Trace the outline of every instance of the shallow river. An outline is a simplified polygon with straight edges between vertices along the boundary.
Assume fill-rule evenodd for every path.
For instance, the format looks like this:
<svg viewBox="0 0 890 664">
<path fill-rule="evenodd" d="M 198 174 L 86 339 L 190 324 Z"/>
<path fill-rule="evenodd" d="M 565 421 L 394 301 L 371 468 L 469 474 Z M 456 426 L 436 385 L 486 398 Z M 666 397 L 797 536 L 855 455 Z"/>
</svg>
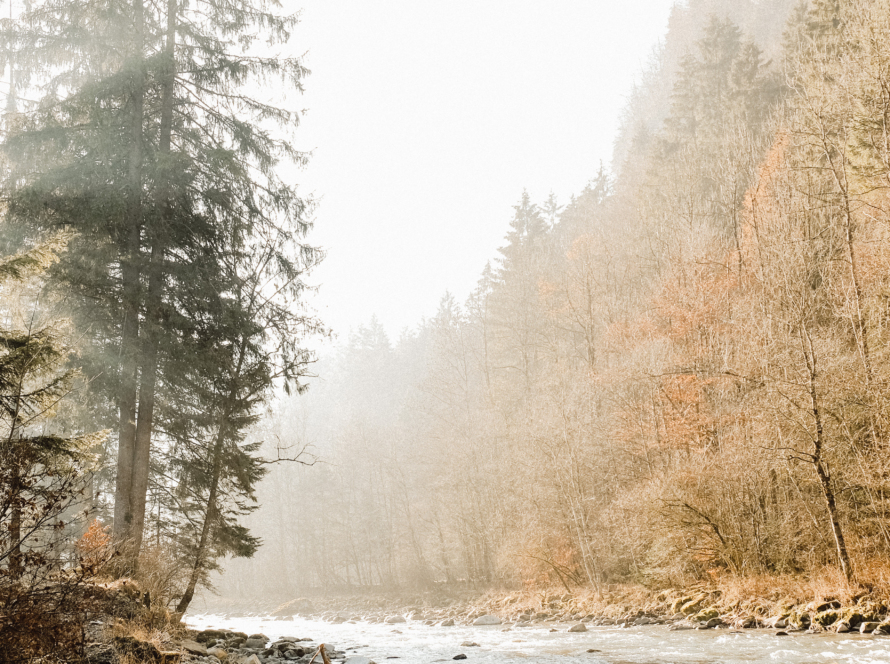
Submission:
<svg viewBox="0 0 890 664">
<path fill-rule="evenodd" d="M 476 626 L 436 627 L 414 622 L 396 625 L 357 623 L 336 624 L 299 618 L 284 620 L 256 617 L 224 617 L 212 615 L 195 615 L 186 617 L 186 622 L 195 629 L 224 628 L 251 633 L 260 632 L 273 639 L 283 636 L 292 636 L 327 643 L 350 654 L 369 656 L 378 664 L 387 664 L 387 657 L 395 664 L 423 664 L 451 661 L 456 654 L 467 654 L 466 664 L 504 664 L 520 662 L 607 664 L 728 663 L 758 662 L 890 664 L 890 637 L 875 637 L 867 635 L 803 634 L 780 636 L 769 630 L 707 630 L 669 631 L 666 626 L 614 627 L 590 627 L 587 633 L 566 633 L 567 625 L 538 624 L 530 627 Z M 465 640 L 478 643 L 479 647 L 460 646 Z"/>
</svg>

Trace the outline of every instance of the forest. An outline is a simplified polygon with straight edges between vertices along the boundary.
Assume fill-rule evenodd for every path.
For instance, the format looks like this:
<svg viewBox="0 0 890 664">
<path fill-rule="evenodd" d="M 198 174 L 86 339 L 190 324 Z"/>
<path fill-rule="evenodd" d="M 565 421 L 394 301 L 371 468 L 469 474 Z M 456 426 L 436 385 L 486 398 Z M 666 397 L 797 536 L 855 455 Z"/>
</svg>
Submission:
<svg viewBox="0 0 890 664">
<path fill-rule="evenodd" d="M 883 589 L 890 583 L 890 103 L 890 2 L 886 0 L 690 0 L 673 7 L 666 36 L 629 97 L 612 162 L 567 202 L 519 192 L 502 246 L 465 302 L 444 293 L 436 314 L 391 340 L 376 319 L 351 332 L 330 352 L 316 359 L 310 341 L 331 334 L 308 306 L 309 273 L 324 257 L 308 240 L 315 203 L 292 182 L 308 157 L 293 147 L 300 115 L 290 110 L 308 72 L 300 59 L 282 55 L 298 19 L 270 0 L 36 0 L 2 24 L 7 98 L 0 135 L 2 174 L 0 366 L 0 648 L 46 648 L 23 639 L 56 624 L 55 642 L 83 607 L 71 589 L 102 579 L 132 579 L 145 589 L 145 602 L 179 618 L 198 595 L 295 597 L 308 589 L 467 587 L 601 589 L 617 584 L 681 588 L 728 578 L 804 578 Z"/>
<path fill-rule="evenodd" d="M 475 587 L 604 588 L 614 583 L 680 588 L 721 578 L 798 577 L 886 588 L 890 569 L 887 367 L 890 147 L 890 6 L 881 1 L 737 2 L 699 0 L 675 6 L 664 42 L 629 100 L 613 163 L 569 201 L 518 199 L 499 255 L 482 271 L 475 292 L 462 303 L 446 293 L 436 315 L 391 340 L 375 319 L 352 333 L 334 356 L 322 358 L 307 395 L 278 404 L 256 434 L 265 441 L 290 437 L 310 446 L 320 462 L 309 474 L 276 467 L 257 490 L 264 508 L 244 521 L 266 542 L 252 560 L 228 560 L 218 583 L 222 594 L 298 594 L 307 587 L 396 587 L 463 581 Z"/>
</svg>

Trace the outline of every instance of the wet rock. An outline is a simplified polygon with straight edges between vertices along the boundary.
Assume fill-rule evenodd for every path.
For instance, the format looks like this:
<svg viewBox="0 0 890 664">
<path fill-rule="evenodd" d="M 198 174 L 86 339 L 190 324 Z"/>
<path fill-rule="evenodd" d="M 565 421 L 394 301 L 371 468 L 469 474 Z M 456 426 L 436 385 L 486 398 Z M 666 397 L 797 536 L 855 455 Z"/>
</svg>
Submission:
<svg viewBox="0 0 890 664">
<path fill-rule="evenodd" d="M 258 633 L 247 636 L 248 639 L 253 639 L 262 640 L 264 643 L 270 641 L 269 637 L 261 633 Z"/>
<path fill-rule="evenodd" d="M 836 633 L 846 633 L 851 631 L 851 625 L 845 621 L 841 621 L 836 624 L 835 629 Z"/>
<path fill-rule="evenodd" d="M 786 636 L 790 635 L 786 632 L 784 631 L 779 631 L 777 632 L 776 632 L 775 636 Z"/>
<path fill-rule="evenodd" d="M 694 629 L 694 626 L 688 623 L 684 623 L 676 623 L 672 624 L 669 628 L 670 631 L 679 631 L 690 630 Z"/>
<path fill-rule="evenodd" d="M 878 625 L 872 633 L 875 635 L 890 635 L 890 623 L 885 622 Z"/>
<path fill-rule="evenodd" d="M 867 621 L 861 623 L 859 627 L 859 631 L 864 634 L 868 633 L 872 633 L 876 630 L 880 623 L 871 621 Z"/>
<path fill-rule="evenodd" d="M 461 647 L 479 647 L 479 644 L 471 641 L 465 641 L 460 644 Z"/>
<path fill-rule="evenodd" d="M 587 627 L 583 623 L 579 623 L 568 629 L 568 633 L 573 633 L 588 632 Z"/>
<path fill-rule="evenodd" d="M 405 623 L 406 619 L 400 615 L 394 615 L 386 618 L 384 621 L 387 624 L 396 624 Z"/>
<path fill-rule="evenodd" d="M 451 659 L 456 660 L 463 660 L 467 659 L 467 655 L 463 654 L 458 654 Z"/>
<path fill-rule="evenodd" d="M 363 656 L 351 656 L 345 660 L 344 664 L 376 664 L 370 658 Z"/>
<path fill-rule="evenodd" d="M 475 626 L 494 625 L 501 625 L 501 619 L 496 616 L 488 614 L 479 617 L 474 620 L 472 624 Z"/>
<path fill-rule="evenodd" d="M 444 620 L 438 624 L 441 627 L 450 627 L 455 625 L 455 624 L 454 620 L 449 618 L 449 619 Z"/>
</svg>

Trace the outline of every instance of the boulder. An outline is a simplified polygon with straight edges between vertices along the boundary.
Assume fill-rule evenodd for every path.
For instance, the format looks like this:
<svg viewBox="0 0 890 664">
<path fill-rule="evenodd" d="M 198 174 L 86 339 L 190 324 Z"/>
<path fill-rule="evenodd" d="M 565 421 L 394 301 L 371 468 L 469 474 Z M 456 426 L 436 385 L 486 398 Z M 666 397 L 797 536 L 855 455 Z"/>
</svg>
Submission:
<svg viewBox="0 0 890 664">
<path fill-rule="evenodd" d="M 579 623 L 575 625 L 568 629 L 568 632 L 573 633 L 588 632 L 587 627 L 583 623 Z"/>
<path fill-rule="evenodd" d="M 479 617 L 474 620 L 472 624 L 475 626 L 496 625 L 501 625 L 501 619 L 496 616 L 488 614 Z"/>
<path fill-rule="evenodd" d="M 249 649 L 260 650 L 265 648 L 266 641 L 265 639 L 250 637 L 243 643 L 244 647 Z"/>
<path fill-rule="evenodd" d="M 873 632 L 876 630 L 880 623 L 871 621 L 867 621 L 861 623 L 859 627 L 859 631 L 864 634 Z"/>
<path fill-rule="evenodd" d="M 467 659 L 467 655 L 463 654 L 458 654 L 451 659 L 456 660 L 463 660 Z"/>
<path fill-rule="evenodd" d="M 394 615 L 386 618 L 384 621 L 387 624 L 396 624 L 405 623 L 406 619 L 400 615 Z"/>
<path fill-rule="evenodd" d="M 444 620 L 440 623 L 439 624 L 440 627 L 450 627 L 455 625 L 455 624 L 454 620 L 449 618 L 449 619 Z"/>
<path fill-rule="evenodd" d="M 182 641 L 180 645 L 182 649 L 191 654 L 206 656 L 208 653 L 208 649 L 204 646 L 197 642 L 192 640 L 187 639 Z"/>
<path fill-rule="evenodd" d="M 872 633 L 875 635 L 890 635 L 890 623 L 880 623 L 875 629 Z"/>
<path fill-rule="evenodd" d="M 253 639 L 260 639 L 264 641 L 265 642 L 267 642 L 271 639 L 265 635 L 261 633 L 257 633 L 255 634 L 250 635 L 246 638 Z"/>
<path fill-rule="evenodd" d="M 845 621 L 839 621 L 834 628 L 837 633 L 846 633 L 851 631 L 851 625 Z"/>
<path fill-rule="evenodd" d="M 207 654 L 215 657 L 222 662 L 226 662 L 228 658 L 228 652 L 222 648 L 217 647 L 207 648 Z"/>
<path fill-rule="evenodd" d="M 816 613 L 813 617 L 813 622 L 821 626 L 826 627 L 836 623 L 840 616 L 839 611 L 835 609 L 829 609 Z"/>
</svg>

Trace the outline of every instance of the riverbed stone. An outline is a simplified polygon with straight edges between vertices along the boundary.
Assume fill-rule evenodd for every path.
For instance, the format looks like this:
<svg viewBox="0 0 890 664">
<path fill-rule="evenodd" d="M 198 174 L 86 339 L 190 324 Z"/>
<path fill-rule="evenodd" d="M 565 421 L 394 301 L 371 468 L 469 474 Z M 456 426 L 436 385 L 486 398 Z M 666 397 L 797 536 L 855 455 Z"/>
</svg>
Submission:
<svg viewBox="0 0 890 664">
<path fill-rule="evenodd" d="M 479 647 L 479 644 L 475 642 L 469 641 L 465 641 L 460 644 L 461 647 Z"/>
<path fill-rule="evenodd" d="M 834 630 L 838 633 L 846 633 L 851 631 L 851 627 L 850 624 L 842 620 L 837 623 Z"/>
<path fill-rule="evenodd" d="M 455 621 L 454 620 L 449 618 L 450 619 L 446 619 L 439 623 L 440 628 L 441 627 L 450 627 L 455 625 Z"/>
<path fill-rule="evenodd" d="M 859 629 L 860 633 L 866 634 L 867 633 L 872 633 L 876 630 L 880 623 L 872 621 L 865 621 L 860 624 Z"/>
<path fill-rule="evenodd" d="M 886 622 L 882 623 L 881 622 L 873 632 L 874 635 L 890 635 L 890 623 Z"/>
<path fill-rule="evenodd" d="M 463 660 L 467 659 L 467 655 L 465 654 L 458 654 L 451 659 L 456 660 Z"/>
<path fill-rule="evenodd" d="M 398 615 L 393 615 L 387 617 L 384 622 L 387 624 L 398 624 L 407 622 L 404 616 Z"/>
<path fill-rule="evenodd" d="M 344 664 L 375 664 L 375 662 L 369 658 L 364 656 L 350 656 L 345 660 Z"/>
<path fill-rule="evenodd" d="M 222 662 L 228 661 L 228 653 L 225 649 L 218 647 L 212 647 L 207 649 L 207 654 L 215 657 Z"/>
<path fill-rule="evenodd" d="M 185 639 L 180 644 L 183 650 L 191 654 L 204 656 L 208 654 L 208 649 L 196 641 Z"/>
<path fill-rule="evenodd" d="M 568 629 L 568 632 L 573 633 L 588 632 L 587 627 L 583 623 L 579 623 L 575 625 Z"/>
<path fill-rule="evenodd" d="M 500 625 L 502 622 L 500 618 L 491 614 L 487 614 L 479 617 L 474 620 L 472 624 L 475 626 L 496 625 Z"/>
<path fill-rule="evenodd" d="M 244 642 L 244 647 L 255 650 L 264 649 L 266 643 L 266 639 L 262 638 L 256 638 L 252 636 Z"/>
</svg>

